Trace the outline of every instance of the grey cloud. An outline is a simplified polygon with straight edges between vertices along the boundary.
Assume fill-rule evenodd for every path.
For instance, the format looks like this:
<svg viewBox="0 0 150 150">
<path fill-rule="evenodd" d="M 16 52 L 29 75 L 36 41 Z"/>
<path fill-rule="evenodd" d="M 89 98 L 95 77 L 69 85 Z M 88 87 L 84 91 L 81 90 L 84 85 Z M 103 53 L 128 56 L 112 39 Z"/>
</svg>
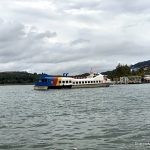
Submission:
<svg viewBox="0 0 150 150">
<path fill-rule="evenodd" d="M 49 38 L 56 37 L 57 33 L 56 35 L 56 32 L 53 32 L 47 31 L 43 33 L 39 33 L 37 36 L 37 38 Z"/>
<path fill-rule="evenodd" d="M 48 4 L 46 9 L 40 9 L 39 6 L 36 8 L 37 1 L 32 0 L 32 5 L 35 4 L 34 8 L 30 7 L 30 0 L 23 1 L 28 3 L 28 5 L 17 5 L 15 2 L 23 3 L 19 0 L 14 0 L 10 1 L 6 0 L 4 4 L 12 4 L 5 7 L 1 7 L 2 10 L 0 22 L 0 71 L 6 70 L 26 70 L 34 72 L 46 72 L 52 74 L 61 73 L 65 71 L 77 73 L 90 71 L 90 68 L 95 68 L 95 71 L 106 71 L 115 67 L 119 62 L 122 63 L 129 64 L 144 60 L 149 59 L 150 51 L 149 52 L 150 42 L 148 35 L 150 34 L 149 29 L 149 10 L 150 2 L 147 0 L 103 0 L 88 0 L 84 1 L 78 0 L 44 0 Z M 44 2 L 42 0 L 38 0 L 39 4 Z M 4 3 L 1 0 L 0 4 Z M 52 8 L 50 4 L 53 4 Z"/>
<path fill-rule="evenodd" d="M 30 8 L 27 7 L 23 8 L 19 8 L 12 11 L 17 14 L 19 13 L 24 19 L 30 17 L 28 18 L 33 17 L 37 19 L 35 20 L 43 20 L 47 19 L 51 17 L 51 13 L 50 15 L 47 11 L 41 10 L 39 10 L 35 8 Z"/>
<path fill-rule="evenodd" d="M 44 32 L 39 32 L 39 33 L 31 31 L 31 33 L 30 31 L 27 35 L 27 39 L 28 38 L 33 38 L 34 41 L 36 39 L 37 40 L 47 38 L 52 38 L 57 36 L 57 33 L 55 32 L 46 31 Z M 32 39 L 31 39 L 31 40 L 32 40 Z"/>
<path fill-rule="evenodd" d="M 99 0 L 95 0 L 91 1 L 87 1 L 85 2 L 81 1 L 75 2 L 75 0 L 73 4 L 73 2 L 67 3 L 66 4 L 67 7 L 65 8 L 70 9 L 83 9 L 83 8 L 95 10 L 95 9 L 99 8 L 99 7 L 101 3 L 101 1 Z"/>
<path fill-rule="evenodd" d="M 149 9 L 150 2 L 147 0 L 104 0 L 82 1 L 75 0 L 69 1 L 71 0 L 66 1 L 56 0 L 52 2 L 57 5 L 58 5 L 61 10 L 81 9 L 86 9 L 93 10 L 110 12 L 119 13 L 139 13 L 143 12 L 150 11 L 150 7 Z"/>
<path fill-rule="evenodd" d="M 23 30 L 23 25 L 19 24 L 11 24 L 13 23 L 6 24 L 3 22 L 2 21 L 0 28 L 0 34 L 1 32 L 0 37 L 0 42 L 3 41 L 13 40 L 21 37 L 24 35 Z"/>
<path fill-rule="evenodd" d="M 54 32 L 46 31 L 42 33 L 40 31 L 39 33 L 35 32 L 29 32 L 28 35 L 25 31 L 25 26 L 24 26 L 20 24 L 13 23 L 12 22 L 11 27 L 9 27 L 10 23 L 9 22 L 7 23 L 3 23 L 3 26 L 0 26 L 0 36 L 1 34 L 0 41 L 0 62 L 7 62 L 23 60 L 29 58 L 31 59 L 32 56 L 37 55 L 41 53 L 44 48 L 44 50 L 48 49 L 46 45 L 47 45 L 43 39 L 46 38 L 51 38 L 56 37 L 56 32 Z"/>
<path fill-rule="evenodd" d="M 83 39 L 79 39 L 72 41 L 71 44 L 72 45 L 85 44 L 91 42 L 89 40 Z"/>
<path fill-rule="evenodd" d="M 101 4 L 99 8 L 104 11 L 107 11 L 119 13 L 139 13 L 147 11 L 149 11 L 150 9 L 149 7 L 150 3 L 148 0 L 123 0 L 119 1 L 121 0 L 102 0 Z"/>
</svg>

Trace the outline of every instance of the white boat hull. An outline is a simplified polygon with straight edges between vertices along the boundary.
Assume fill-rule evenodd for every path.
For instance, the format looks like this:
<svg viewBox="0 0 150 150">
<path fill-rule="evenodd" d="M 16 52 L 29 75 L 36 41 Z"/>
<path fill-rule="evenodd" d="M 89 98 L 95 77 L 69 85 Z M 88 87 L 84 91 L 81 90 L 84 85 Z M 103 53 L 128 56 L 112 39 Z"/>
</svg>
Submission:
<svg viewBox="0 0 150 150">
<path fill-rule="evenodd" d="M 111 85 L 108 83 L 103 83 L 99 84 L 84 84 L 76 85 L 72 85 L 72 88 L 91 88 L 104 87 L 109 87 Z"/>
</svg>

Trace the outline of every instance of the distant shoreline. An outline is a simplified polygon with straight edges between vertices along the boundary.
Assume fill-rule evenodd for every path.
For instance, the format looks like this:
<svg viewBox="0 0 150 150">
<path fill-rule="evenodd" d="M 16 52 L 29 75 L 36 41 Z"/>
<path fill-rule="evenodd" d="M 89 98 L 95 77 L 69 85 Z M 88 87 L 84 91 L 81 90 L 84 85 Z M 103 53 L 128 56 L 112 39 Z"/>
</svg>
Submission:
<svg viewBox="0 0 150 150">
<path fill-rule="evenodd" d="M 10 85 L 12 86 L 15 85 L 13 86 L 18 85 L 34 85 L 34 83 L 21 83 L 15 84 L 17 83 L 13 84 L 0 84 L 0 86 L 9 86 Z"/>
</svg>

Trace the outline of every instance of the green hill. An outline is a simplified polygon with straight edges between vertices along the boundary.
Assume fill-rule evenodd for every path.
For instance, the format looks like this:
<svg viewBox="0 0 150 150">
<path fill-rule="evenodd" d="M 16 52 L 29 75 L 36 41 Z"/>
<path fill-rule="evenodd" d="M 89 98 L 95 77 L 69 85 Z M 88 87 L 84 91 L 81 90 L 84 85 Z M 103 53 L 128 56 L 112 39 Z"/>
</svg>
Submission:
<svg viewBox="0 0 150 150">
<path fill-rule="evenodd" d="M 143 77 L 145 75 L 150 75 L 150 60 L 147 61 L 139 62 L 135 64 L 130 66 L 128 65 L 126 65 L 118 64 L 114 70 L 110 71 L 102 72 L 103 75 L 107 75 L 109 79 L 110 78 L 112 80 L 116 79 L 114 78 L 119 78 L 125 76 L 139 76 Z"/>
<path fill-rule="evenodd" d="M 23 72 L 0 72 L 0 84 L 31 84 L 35 82 L 39 76 L 37 73 L 31 74 L 33 73 Z"/>
<path fill-rule="evenodd" d="M 150 60 L 147 61 L 139 62 L 133 65 L 131 65 L 131 68 L 134 69 L 138 68 L 136 69 L 141 68 L 150 67 Z"/>
</svg>

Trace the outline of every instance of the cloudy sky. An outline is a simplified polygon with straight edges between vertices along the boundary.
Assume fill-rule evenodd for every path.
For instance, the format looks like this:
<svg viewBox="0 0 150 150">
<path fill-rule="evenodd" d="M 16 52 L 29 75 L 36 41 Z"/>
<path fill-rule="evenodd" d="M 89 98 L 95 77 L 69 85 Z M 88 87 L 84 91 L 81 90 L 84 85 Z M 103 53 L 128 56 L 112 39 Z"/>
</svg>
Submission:
<svg viewBox="0 0 150 150">
<path fill-rule="evenodd" d="M 39 73 L 44 72 L 52 74 L 59 74 L 65 72 L 70 72 L 71 74 L 78 73 L 89 72 L 91 69 L 97 72 L 100 72 L 114 69 L 118 63 L 130 65 L 142 61 L 150 59 L 150 0 L 0 0 L 0 72 L 5 71 L 22 71 L 37 72 Z"/>
</svg>

